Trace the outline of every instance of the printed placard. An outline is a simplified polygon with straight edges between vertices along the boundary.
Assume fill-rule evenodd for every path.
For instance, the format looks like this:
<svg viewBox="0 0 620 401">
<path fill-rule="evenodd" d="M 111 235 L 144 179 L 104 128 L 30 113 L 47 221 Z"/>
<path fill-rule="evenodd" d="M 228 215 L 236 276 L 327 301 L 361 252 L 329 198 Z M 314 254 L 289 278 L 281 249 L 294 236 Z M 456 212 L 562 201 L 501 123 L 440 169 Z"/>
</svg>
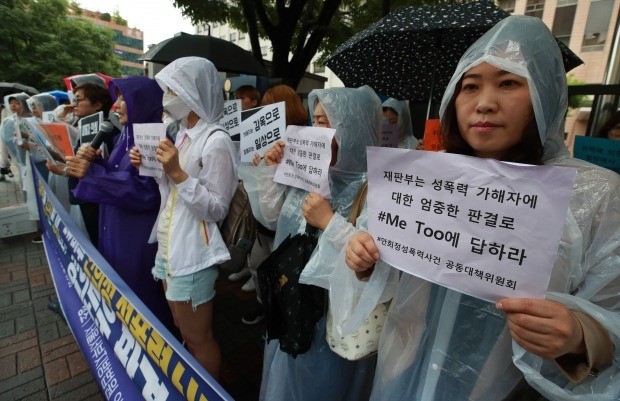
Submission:
<svg viewBox="0 0 620 401">
<path fill-rule="evenodd" d="M 51 111 L 49 112 L 42 112 L 42 117 L 41 119 L 43 123 L 51 123 L 55 122 L 55 113 Z"/>
<path fill-rule="evenodd" d="M 92 115 L 81 118 L 78 123 L 78 127 L 80 135 L 81 140 L 81 144 L 90 143 L 94 138 L 99 131 L 99 127 L 100 127 L 103 121 L 103 112 L 99 112 Z"/>
<path fill-rule="evenodd" d="M 156 152 L 160 142 L 165 139 L 166 133 L 166 126 L 162 123 L 146 123 L 142 124 L 133 124 L 134 138 L 134 142 L 141 154 L 141 164 L 139 168 L 139 174 L 143 176 L 148 176 L 158 178 L 163 176 L 163 169 L 162 165 L 156 158 Z"/>
<path fill-rule="evenodd" d="M 440 119 L 428 119 L 425 123 L 424 140 L 423 144 L 426 151 L 440 151 L 444 149 L 442 144 L 440 124 Z"/>
<path fill-rule="evenodd" d="M 281 140 L 286 130 L 285 103 L 281 102 L 265 106 L 244 120 L 240 127 L 240 136 L 241 162 L 251 162 L 256 152 L 262 157 L 266 152 L 277 140 Z"/>
<path fill-rule="evenodd" d="M 240 133 L 240 125 L 242 121 L 241 114 L 241 100 L 229 100 L 224 103 L 224 117 L 220 120 L 220 124 L 225 127 L 228 132 L 230 136 L 237 135 Z"/>
<path fill-rule="evenodd" d="M 327 199 L 331 198 L 328 174 L 331 160 L 331 142 L 336 130 L 329 128 L 313 127 L 289 126 L 286 131 L 284 152 L 282 160 L 277 169 L 273 181 L 302 189 L 311 192 L 315 192 Z"/>
<path fill-rule="evenodd" d="M 391 124 L 386 118 L 382 119 L 380 143 L 382 148 L 383 147 L 398 148 L 399 143 L 398 139 L 398 126 L 395 124 Z"/>
<path fill-rule="evenodd" d="M 620 174 L 620 141 L 603 138 L 597 138 L 581 136 L 576 136 L 573 153 L 574 153 L 574 157 L 614 171 Z"/>
<path fill-rule="evenodd" d="M 34 155 L 36 154 L 44 159 L 53 161 L 51 163 L 57 164 L 47 148 L 46 138 L 45 138 L 36 125 L 37 123 L 37 118 L 31 117 L 20 120 L 20 131 L 28 136 L 29 148 L 30 153 Z"/>
<path fill-rule="evenodd" d="M 368 226 L 383 260 L 403 271 L 444 286 L 489 301 L 517 297 L 544 298 L 565 221 L 576 170 L 564 167 L 519 165 L 460 155 L 410 150 L 368 147 Z"/>
<path fill-rule="evenodd" d="M 68 125 L 64 123 L 37 123 L 35 125 L 46 138 L 51 145 L 53 150 L 58 153 L 60 157 L 73 156 L 74 154 L 70 136 Z"/>
</svg>

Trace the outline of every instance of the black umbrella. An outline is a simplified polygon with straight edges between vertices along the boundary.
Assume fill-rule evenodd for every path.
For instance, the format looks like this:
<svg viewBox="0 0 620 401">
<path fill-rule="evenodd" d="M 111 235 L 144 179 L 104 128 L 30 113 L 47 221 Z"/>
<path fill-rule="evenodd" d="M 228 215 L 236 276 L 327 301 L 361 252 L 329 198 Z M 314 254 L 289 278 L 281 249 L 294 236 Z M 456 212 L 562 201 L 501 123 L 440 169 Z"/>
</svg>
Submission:
<svg viewBox="0 0 620 401">
<path fill-rule="evenodd" d="M 310 347 L 314 333 L 314 326 L 324 314 L 325 298 L 325 290 L 316 286 L 299 283 L 300 274 L 309 260 L 317 243 L 318 228 L 307 226 L 305 233 L 289 236 L 257 268 L 257 272 L 261 297 L 265 310 L 267 334 L 267 340 L 278 339 L 280 343 L 280 349 L 294 357 L 307 351 Z"/>
<path fill-rule="evenodd" d="M 163 64 L 167 64 L 181 57 L 196 56 L 205 58 L 211 61 L 219 71 L 261 76 L 267 76 L 268 73 L 264 67 L 251 53 L 232 43 L 215 37 L 203 35 L 193 35 L 180 32 L 173 37 L 165 40 L 153 46 L 143 55 L 138 60 Z"/>
<path fill-rule="evenodd" d="M 18 83 L 4 82 L 0 82 L 0 99 L 9 94 L 24 92 L 30 95 L 34 95 L 39 93 L 39 91 L 32 87 Z"/>
<path fill-rule="evenodd" d="M 408 99 L 416 103 L 430 102 L 439 103 L 447 85 L 462 55 L 473 43 L 498 22 L 510 15 L 498 7 L 491 0 L 438 6 L 410 7 L 400 8 L 354 36 L 338 48 L 326 61 L 326 65 L 336 73 L 346 86 L 353 87 L 369 85 L 382 94 L 401 99 Z M 564 58 L 565 67 L 567 71 L 581 64 L 581 60 L 559 41 Z"/>
</svg>

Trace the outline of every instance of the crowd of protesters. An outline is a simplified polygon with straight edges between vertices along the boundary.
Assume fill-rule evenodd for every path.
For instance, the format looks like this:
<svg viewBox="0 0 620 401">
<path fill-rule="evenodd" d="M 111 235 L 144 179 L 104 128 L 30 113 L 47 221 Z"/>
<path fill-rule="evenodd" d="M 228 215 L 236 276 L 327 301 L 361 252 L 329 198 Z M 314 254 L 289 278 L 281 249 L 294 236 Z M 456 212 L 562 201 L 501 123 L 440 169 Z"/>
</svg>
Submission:
<svg viewBox="0 0 620 401">
<path fill-rule="evenodd" d="M 241 165 L 233 141 L 220 122 L 224 111 L 221 80 L 213 63 L 197 56 L 176 59 L 151 79 L 143 77 L 118 78 L 108 83 L 94 75 L 73 84 L 74 104 L 57 106 L 50 96 L 11 95 L 8 99 L 12 115 L 2 120 L 1 177 L 12 173 L 5 154 L 24 167 L 30 152 L 37 169 L 48 179 L 54 192 L 117 273 L 166 326 L 178 328 L 188 350 L 215 380 L 220 377 L 221 354 L 213 333 L 213 303 L 219 264 L 231 258 L 218 226 L 226 216 L 240 177 L 246 182 L 259 229 L 245 270 L 231 275 L 230 280 L 246 279 L 245 290 L 258 290 L 256 268 L 288 237 L 310 225 L 319 229 L 317 248 L 304 270 L 306 282 L 325 288 L 327 302 L 335 311 L 329 324 L 325 315 L 314 325 L 309 350 L 294 357 L 282 350 L 278 339 L 266 341 L 260 400 L 510 400 L 537 393 L 548 399 L 615 400 L 620 396 L 620 314 L 620 176 L 608 170 L 571 157 L 563 142 L 567 87 L 561 53 L 550 31 L 539 19 L 512 15 L 483 35 L 462 57 L 443 96 L 440 110 L 441 133 L 446 152 L 507 162 L 575 168 L 577 172 L 546 299 L 510 298 L 492 304 L 404 273 L 383 261 L 373 238 L 366 230 L 368 217 L 365 202 L 357 218 L 349 219 L 356 196 L 367 180 L 366 147 L 378 145 L 383 117 L 398 128 L 398 147 L 406 149 L 422 149 L 413 135 L 408 103 L 391 98 L 382 102 L 371 87 L 318 89 L 309 93 L 307 111 L 293 89 L 283 85 L 270 88 L 261 99 L 255 88 L 241 87 L 235 95 L 245 109 L 285 101 L 287 125 L 335 128 L 329 172 L 330 198 L 274 182 L 274 175 L 284 155 L 285 142 L 280 141 L 250 164 Z M 328 329 L 348 325 L 348 317 L 363 315 L 382 302 L 389 306 L 376 353 L 362 359 L 350 361 L 334 353 L 326 339 Z M 16 141 L 15 121 L 50 110 L 69 125 L 75 154 L 53 162 L 37 156 L 32 143 Z M 159 179 L 140 176 L 141 155 L 134 143 L 133 123 L 163 122 L 165 116 L 174 122 L 167 138 L 160 142 L 156 154 L 165 174 Z M 75 128 L 80 118 L 112 108 L 122 125 L 100 150 L 80 141 Z M 246 324 L 258 323 L 267 312 L 262 306 L 264 295 L 257 291 L 257 304 L 243 319 Z M 617 115 L 605 124 L 603 136 L 617 139 L 620 128 Z M 351 291 L 335 291 L 334 284 L 350 286 Z"/>
</svg>

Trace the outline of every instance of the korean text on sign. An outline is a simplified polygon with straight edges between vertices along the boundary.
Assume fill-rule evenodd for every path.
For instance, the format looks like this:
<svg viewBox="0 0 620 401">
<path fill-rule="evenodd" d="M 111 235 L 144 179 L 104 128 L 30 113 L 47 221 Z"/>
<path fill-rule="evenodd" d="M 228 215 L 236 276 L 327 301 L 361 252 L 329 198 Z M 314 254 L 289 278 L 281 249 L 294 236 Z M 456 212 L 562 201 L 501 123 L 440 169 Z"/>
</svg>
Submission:
<svg viewBox="0 0 620 401">
<path fill-rule="evenodd" d="M 140 152 L 141 158 L 141 164 L 139 170 L 139 174 L 143 176 L 147 176 L 159 178 L 163 176 L 163 169 L 162 165 L 156 158 L 156 152 L 160 142 L 165 138 L 166 132 L 165 124 L 161 123 L 147 123 L 143 124 L 133 124 L 134 134 L 134 141 Z"/>
<path fill-rule="evenodd" d="M 283 139 L 286 129 L 286 121 L 285 106 L 284 102 L 280 102 L 262 107 L 259 111 L 244 120 L 240 127 L 240 149 L 242 162 L 251 162 L 256 152 L 262 157 L 271 146 L 277 141 Z"/>
<path fill-rule="evenodd" d="M 576 173 L 574 169 L 554 166 L 534 166 L 518 165 L 453 154 L 368 147 L 369 190 L 367 199 L 369 231 L 380 249 L 381 258 L 399 269 L 430 281 L 482 299 L 493 301 L 508 297 L 522 297 L 543 298 L 547 289 L 556 252 L 562 232 L 571 192 Z"/>
</svg>

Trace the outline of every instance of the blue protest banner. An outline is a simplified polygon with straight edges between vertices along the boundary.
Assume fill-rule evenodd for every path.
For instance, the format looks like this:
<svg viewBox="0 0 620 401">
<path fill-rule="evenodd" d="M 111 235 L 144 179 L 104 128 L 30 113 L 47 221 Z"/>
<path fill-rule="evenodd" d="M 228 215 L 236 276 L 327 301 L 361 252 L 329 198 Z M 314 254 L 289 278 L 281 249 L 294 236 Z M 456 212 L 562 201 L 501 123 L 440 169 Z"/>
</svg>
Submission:
<svg viewBox="0 0 620 401">
<path fill-rule="evenodd" d="M 74 223 L 35 168 L 33 166 L 39 213 L 46 254 L 60 303 L 68 324 L 107 400 L 120 401 L 131 401 L 141 399 L 162 401 L 185 400 L 194 401 L 233 400 L 132 292 Z"/>
<path fill-rule="evenodd" d="M 573 151 L 575 158 L 581 159 L 611 170 L 620 173 L 620 141 L 603 138 L 599 138 L 582 136 L 576 136 Z"/>
</svg>

